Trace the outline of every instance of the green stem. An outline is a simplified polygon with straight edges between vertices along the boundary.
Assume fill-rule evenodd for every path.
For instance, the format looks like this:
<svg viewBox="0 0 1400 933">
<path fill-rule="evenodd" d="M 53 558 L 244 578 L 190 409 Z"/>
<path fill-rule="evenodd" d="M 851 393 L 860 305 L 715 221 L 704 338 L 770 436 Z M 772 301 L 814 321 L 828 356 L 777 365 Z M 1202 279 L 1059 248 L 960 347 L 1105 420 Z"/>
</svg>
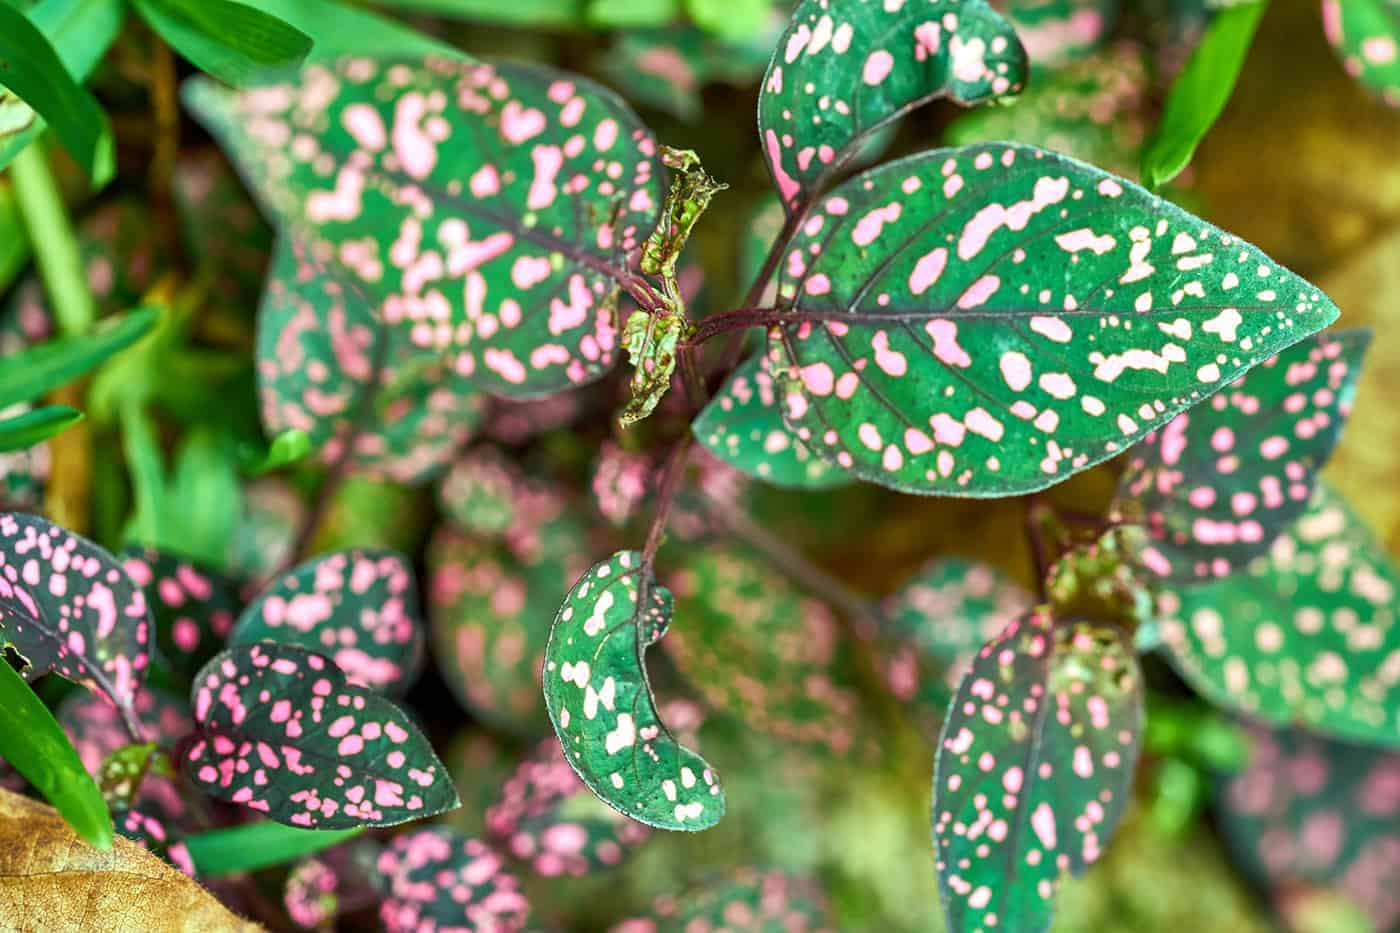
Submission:
<svg viewBox="0 0 1400 933">
<path fill-rule="evenodd" d="M 81 335 L 90 329 L 96 318 L 96 304 L 87 286 L 86 275 L 76 236 L 60 191 L 38 142 L 23 149 L 10 164 L 15 196 L 33 248 L 36 263 L 52 306 L 58 330 L 63 335 Z"/>
</svg>

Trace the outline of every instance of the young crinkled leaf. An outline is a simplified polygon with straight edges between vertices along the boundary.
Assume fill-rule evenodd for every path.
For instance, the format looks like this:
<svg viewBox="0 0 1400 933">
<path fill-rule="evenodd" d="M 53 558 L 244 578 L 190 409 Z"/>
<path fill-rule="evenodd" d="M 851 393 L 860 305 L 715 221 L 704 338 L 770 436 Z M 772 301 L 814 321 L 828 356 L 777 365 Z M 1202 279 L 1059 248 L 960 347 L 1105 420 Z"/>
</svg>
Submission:
<svg viewBox="0 0 1400 933">
<path fill-rule="evenodd" d="M 580 876 L 618 866 L 630 851 L 650 836 L 648 828 L 607 807 L 585 787 L 567 763 L 558 742 L 547 738 L 532 756 L 524 761 L 500 788 L 500 796 L 486 812 L 486 828 L 493 840 L 509 855 L 527 862 L 535 874 L 542 877 Z"/>
<path fill-rule="evenodd" d="M 27 662 L 26 676 L 34 677 L 51 671 L 91 689 L 113 703 L 129 721 L 134 717 L 134 703 L 150 660 L 151 627 L 144 593 L 127 575 L 117 559 L 97 545 L 34 515 L 4 514 L 0 516 L 0 646 L 10 647 Z"/>
<path fill-rule="evenodd" d="M 1395 617 L 1400 576 L 1384 549 L 1338 495 L 1320 483 L 1305 512 L 1276 538 L 1267 552 L 1246 563 L 1240 571 L 1209 585 L 1185 586 L 1162 594 L 1158 602 L 1161 636 L 1173 664 L 1198 691 L 1217 704 L 1284 725 L 1299 725 L 1350 740 L 1400 746 L 1400 688 L 1394 675 L 1396 651 L 1400 651 L 1400 628 Z"/>
<path fill-rule="evenodd" d="M 483 418 L 486 398 L 444 361 L 423 357 L 403 329 L 380 326 L 363 292 L 340 270 L 315 262 L 306 248 L 284 237 L 277 247 L 258 316 L 257 359 L 263 425 L 272 434 L 294 429 L 305 431 L 324 462 L 334 463 L 352 436 L 356 469 L 407 484 L 419 483 L 440 471 L 472 434 Z"/>
<path fill-rule="evenodd" d="M 590 790 L 606 803 L 638 822 L 668 830 L 697 831 L 712 827 L 724 815 L 725 803 L 717 773 L 700 756 L 678 744 L 659 718 L 645 668 L 644 652 L 666 633 L 674 609 L 670 591 L 659 585 L 639 552 L 622 551 L 592 567 L 573 587 L 556 616 L 546 650 L 544 688 L 547 710 L 568 761 Z"/>
<path fill-rule="evenodd" d="M 380 919 L 387 933 L 417 933 L 428 930 L 450 930 L 465 929 L 512 933 L 524 927 L 530 908 L 515 876 L 509 872 L 502 858 L 483 842 L 446 827 L 435 827 L 398 836 L 379 858 L 378 871 L 389 881 L 389 892 L 380 908 Z"/>
<path fill-rule="evenodd" d="M 1392 930 L 1400 919 L 1400 753 L 1325 740 L 1299 730 L 1270 731 L 1256 726 L 1250 729 L 1252 755 L 1248 768 L 1222 782 L 1217 799 L 1225 836 L 1245 873 L 1280 897 L 1296 886 L 1314 884 L 1339 889 L 1362 906 L 1378 930 Z"/>
<path fill-rule="evenodd" d="M 865 480 L 912 493 L 1002 497 L 1038 490 L 1109 458 L 1272 354 L 1335 320 L 1339 311 L 1321 292 L 1268 259 L 1259 250 L 1128 183 L 1077 161 L 1032 147 L 992 144 L 926 152 L 854 177 L 817 205 L 787 247 L 779 298 L 795 309 L 769 332 L 770 369 L 782 384 L 784 416 L 789 426 L 820 455 Z"/>
<path fill-rule="evenodd" d="M 942 558 L 930 562 L 883 604 L 886 632 L 894 643 L 883 664 L 888 685 L 898 698 L 913 703 L 919 710 L 941 716 L 972 658 L 981 646 L 998 635 L 1008 624 L 1031 607 L 1033 595 L 989 565 L 958 558 Z"/>
<path fill-rule="evenodd" d="M 159 650 L 157 662 L 186 677 L 191 677 L 210 657 L 224 646 L 241 606 L 236 584 L 219 573 L 177 556 L 152 549 L 136 547 L 124 550 L 121 556 L 126 573 L 145 593 L 155 628 L 154 634 Z"/>
<path fill-rule="evenodd" d="M 222 141 L 264 203 L 290 233 L 305 241 L 369 297 L 376 312 L 422 356 L 448 361 L 455 372 L 491 393 L 515 397 L 542 395 L 595 379 L 612 366 L 616 353 L 615 299 L 625 253 L 653 228 L 662 198 L 653 138 L 621 100 L 590 81 L 523 64 L 485 64 L 431 57 L 396 61 L 361 57 L 308 66 L 294 78 L 236 94 L 199 79 L 186 84 L 185 102 Z M 299 130 L 305 125 L 319 128 L 315 137 Z"/>
<path fill-rule="evenodd" d="M 1118 521 L 1143 523 L 1154 541 L 1140 556 L 1140 563 L 1158 575 L 1179 581 L 1226 576 L 1251 558 L 1266 551 L 1279 532 L 1301 515 L 1311 498 L 1317 474 L 1338 442 L 1355 394 L 1362 359 L 1371 336 L 1367 330 L 1319 334 L 1298 343 L 1245 374 L 1241 379 L 1153 433 L 1132 451 L 1111 511 Z"/>
<path fill-rule="evenodd" d="M 1325 34 L 1347 71 L 1392 107 L 1400 107 L 1400 0 L 1322 0 L 1322 15 Z"/>
<path fill-rule="evenodd" d="M 762 557 L 750 552 L 712 547 L 692 550 L 676 582 L 684 614 L 694 622 L 668 639 L 665 647 L 681 671 L 710 704 L 742 720 L 746 726 L 788 742 L 819 746 L 843 757 L 858 746 L 860 703 L 847 661 L 849 649 L 832 609 L 803 593 L 761 563 Z"/>
<path fill-rule="evenodd" d="M 387 551 L 354 549 L 319 556 L 288 571 L 265 589 L 241 614 L 229 639 L 229 645 L 246 645 L 265 640 L 300 647 L 329 657 L 351 682 L 385 693 L 404 693 L 416 677 L 424 655 L 424 635 L 412 567 L 402 555 Z"/>
<path fill-rule="evenodd" d="M 1079 876 L 1097 860 L 1116 827 L 1129 797 L 1143 713 L 1141 675 L 1126 632 L 1086 621 L 1055 621 L 1043 607 L 1024 614 L 980 651 L 959 687 L 940 736 L 933 795 L 933 829 L 941 894 L 948 930 L 964 932 L 999 930 L 1048 930 L 1055 890 L 1062 875 Z"/>
<path fill-rule="evenodd" d="M 1027 57 L 1010 24 L 982 0 L 911 0 L 895 3 L 878 0 L 855 0 L 834 4 L 824 0 L 804 0 L 795 9 L 789 27 L 779 41 L 764 79 L 758 114 L 760 140 L 780 196 L 790 216 L 800 213 L 852 156 L 865 136 L 914 108 L 941 96 L 968 105 L 1019 92 L 1026 79 Z"/>
<path fill-rule="evenodd" d="M 441 813 L 459 804 L 447 772 L 410 716 L 385 698 L 348 680 L 329 658 L 291 645 L 262 642 L 234 647 L 216 656 L 197 676 L 191 699 L 199 732 L 185 752 L 183 767 L 197 786 L 211 796 L 260 811 L 279 823 L 307 828 L 343 829 L 361 826 L 388 826 Z"/>
</svg>

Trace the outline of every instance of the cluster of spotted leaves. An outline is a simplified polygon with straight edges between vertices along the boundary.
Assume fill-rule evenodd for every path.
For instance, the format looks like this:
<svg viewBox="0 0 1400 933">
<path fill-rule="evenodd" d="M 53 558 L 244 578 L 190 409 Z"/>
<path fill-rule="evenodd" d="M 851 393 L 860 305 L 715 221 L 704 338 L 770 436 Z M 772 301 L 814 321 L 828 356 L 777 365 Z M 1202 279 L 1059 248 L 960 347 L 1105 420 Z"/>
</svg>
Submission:
<svg viewBox="0 0 1400 933">
<path fill-rule="evenodd" d="M 1299 730 L 1272 731 L 1255 725 L 1249 729 L 1253 754 L 1247 769 L 1222 781 L 1217 798 L 1225 835 L 1241 866 L 1281 900 L 1294 890 L 1309 885 L 1323 885 L 1341 890 L 1363 908 L 1378 930 L 1392 929 L 1400 919 L 1400 753 L 1327 740 Z"/>
<path fill-rule="evenodd" d="M 659 933 L 664 930 L 726 930 L 783 931 L 800 930 L 806 933 L 822 933 L 835 929 L 835 923 L 823 892 L 810 879 L 776 870 L 762 870 L 746 866 L 734 870 L 730 876 L 721 878 L 676 897 L 664 897 L 657 900 L 649 917 L 628 919 L 612 927 L 610 933 Z"/>
<path fill-rule="evenodd" d="M 325 555 L 281 576 L 239 615 L 235 584 L 178 557 L 145 550 L 130 553 L 123 563 L 97 546 L 32 515 L 0 515 L 0 627 L 6 644 L 25 660 L 31 676 L 51 671 L 90 688 L 59 711 L 93 773 L 123 744 L 124 734 L 137 741 L 178 742 L 179 766 L 204 793 L 292 825 L 323 828 L 389 825 L 451 809 L 458 801 L 444 768 L 407 714 L 377 692 L 401 689 L 415 676 L 422 654 L 422 630 L 411 569 L 397 554 L 354 550 Z M 121 788 L 113 802 L 118 828 L 189 867 L 176 843 L 186 809 L 173 785 L 159 774 L 147 774 L 136 788 Z M 175 681 L 193 683 L 189 706 L 143 685 L 153 666 Z M 131 770 L 111 769 L 113 779 Z"/>
</svg>

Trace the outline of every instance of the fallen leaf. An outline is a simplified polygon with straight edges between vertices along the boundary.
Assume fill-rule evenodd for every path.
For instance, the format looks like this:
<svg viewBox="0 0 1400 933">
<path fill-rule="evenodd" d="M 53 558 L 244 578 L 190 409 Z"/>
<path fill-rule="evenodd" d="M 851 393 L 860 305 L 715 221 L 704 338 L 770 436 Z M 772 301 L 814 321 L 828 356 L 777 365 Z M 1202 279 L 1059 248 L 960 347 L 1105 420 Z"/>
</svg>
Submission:
<svg viewBox="0 0 1400 933">
<path fill-rule="evenodd" d="M 183 931 L 252 933 L 263 928 L 234 915 L 194 881 L 128 839 L 117 838 L 111 851 L 99 851 L 83 843 L 52 808 L 18 794 L 0 789 L 0 929 L 34 933 L 42 930 L 69 933 L 173 933 Z"/>
</svg>

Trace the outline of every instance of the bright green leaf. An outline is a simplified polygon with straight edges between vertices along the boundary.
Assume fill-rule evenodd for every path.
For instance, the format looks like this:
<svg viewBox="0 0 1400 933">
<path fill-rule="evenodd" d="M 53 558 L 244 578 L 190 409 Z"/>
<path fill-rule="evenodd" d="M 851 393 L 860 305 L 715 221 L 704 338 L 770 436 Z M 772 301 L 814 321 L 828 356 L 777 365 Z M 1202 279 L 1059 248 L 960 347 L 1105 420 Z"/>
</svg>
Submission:
<svg viewBox="0 0 1400 933">
<path fill-rule="evenodd" d="M 42 407 L 0 420 L 0 452 L 12 451 L 29 448 L 65 430 L 83 419 L 83 413 L 66 405 L 55 405 Z"/>
<path fill-rule="evenodd" d="M 131 312 L 117 319 L 103 322 L 93 333 L 84 336 L 59 338 L 6 357 L 0 361 L 0 407 L 35 399 L 79 377 L 147 334 L 158 320 L 159 312 L 152 308 L 142 308 Z"/>
<path fill-rule="evenodd" d="M 499 0 L 377 0 L 377 6 L 409 12 L 424 13 L 469 20 L 518 26 L 540 27 L 555 26 L 577 26 L 584 22 L 589 0 L 513 0 L 506 2 Z"/>
<path fill-rule="evenodd" d="M 931 20 L 927 4 L 914 2 L 888 3 L 883 0 L 856 0 L 834 7 L 826 0 L 802 0 L 776 48 L 763 83 L 759 104 L 759 137 L 779 194 L 789 213 L 801 213 L 858 150 L 865 137 L 914 108 L 944 96 L 966 106 L 1019 92 L 1026 80 L 1027 56 L 1010 24 L 983 0 L 948 0 L 940 5 L 942 20 Z"/>
<path fill-rule="evenodd" d="M 6 291 L 23 268 L 30 255 L 29 240 L 13 189 L 9 184 L 0 184 L 0 292 Z M 0 104 L 0 113 L 4 113 L 4 104 Z M 5 145 L 0 141 L 0 149 Z"/>
<path fill-rule="evenodd" d="M 558 611 L 546 650 L 543 677 L 547 710 L 568 762 L 588 787 L 609 806 L 642 823 L 667 830 L 700 831 L 715 825 L 724 815 L 725 802 L 717 773 L 703 758 L 677 743 L 660 719 L 645 668 L 644 651 L 663 637 L 674 613 L 671 592 L 659 585 L 638 552 L 622 551 L 595 565 L 578 581 Z"/>
<path fill-rule="evenodd" d="M 184 841 L 199 877 L 213 877 L 257 870 L 282 864 L 317 852 L 364 833 L 363 827 L 335 830 L 319 830 L 298 828 L 270 821 L 263 821 L 227 828 L 210 830 L 185 836 Z"/>
<path fill-rule="evenodd" d="M 198 68 L 230 84 L 241 87 L 263 69 L 300 63 L 311 50 L 313 42 L 309 36 L 272 15 L 235 0 L 133 0 L 137 11 L 166 42 Z"/>
<path fill-rule="evenodd" d="M 347 54 L 366 55 L 407 54 L 435 54 L 465 58 L 460 51 L 388 17 L 378 15 L 363 7 L 332 0 L 246 0 L 247 4 L 274 16 L 309 36 L 315 42 L 309 57 L 313 60 L 324 60 Z M 486 0 L 491 6 L 517 8 L 542 3 L 552 3 L 554 0 L 520 0 L 506 5 L 494 0 Z M 407 5 L 418 0 L 380 0 L 379 6 Z M 451 4 L 457 0 L 425 0 L 429 3 Z"/>
<path fill-rule="evenodd" d="M 28 16 L 9 6 L 0 3 L 0 83 L 49 124 L 64 147 L 82 167 L 97 187 L 104 185 L 115 171 L 115 149 L 110 127 L 101 106 L 74 78 L 46 36 Z"/>
<path fill-rule="evenodd" d="M 1161 637 L 1172 663 L 1199 692 L 1217 704 L 1282 725 L 1298 725 L 1353 741 L 1400 746 L 1400 690 L 1393 672 L 1400 647 L 1400 627 L 1396 617 L 1400 575 L 1384 549 L 1338 495 L 1320 483 L 1306 512 L 1277 538 L 1268 552 L 1247 563 L 1241 571 L 1212 584 L 1187 586 L 1164 593 L 1159 600 Z"/>
<path fill-rule="evenodd" d="M 1228 102 L 1267 4 L 1267 0 L 1229 5 L 1215 14 L 1195 50 L 1171 88 L 1160 124 L 1143 155 L 1142 179 L 1149 188 L 1155 188 L 1175 178 L 1190 162 L 1198 145 L 1223 111 Z"/>
<path fill-rule="evenodd" d="M 696 24 L 707 32 L 732 41 L 741 41 L 762 33 L 774 10 L 774 0 L 685 0 L 686 11 Z"/>
<path fill-rule="evenodd" d="M 262 475 L 302 461 L 311 453 L 313 447 L 311 438 L 305 431 L 298 429 L 288 429 L 277 434 L 255 460 L 244 468 L 252 476 Z"/>
<path fill-rule="evenodd" d="M 72 78 L 82 82 L 90 75 L 118 34 L 125 12 L 122 0 L 44 0 L 27 10 L 28 19 L 46 38 Z M 4 167 L 44 129 L 47 123 L 24 103 L 0 90 L 0 168 Z"/>
<path fill-rule="evenodd" d="M 933 793 L 933 832 L 944 913 L 949 931 L 1049 929 L 1054 891 L 1063 875 L 1081 876 L 1107 845 L 1130 798 L 1143 715 L 1143 678 L 1122 630 L 1082 621 L 1057 621 L 1042 609 L 1028 612 L 985 645 L 962 680 L 940 735 Z"/>
<path fill-rule="evenodd" d="M 591 24 L 605 28 L 628 29 L 663 26 L 675 19 L 679 12 L 679 0 L 589 0 L 586 7 L 586 19 Z"/>
<path fill-rule="evenodd" d="M 8 661 L 0 657 L 0 733 L 0 756 L 34 785 L 83 839 L 101 850 L 111 849 L 114 828 L 109 811 L 100 791 L 53 715 Z"/>
<path fill-rule="evenodd" d="M 853 177 L 814 207 L 780 263 L 779 302 L 794 312 L 775 314 L 768 352 L 786 422 L 818 455 L 863 479 L 911 493 L 1004 497 L 1044 488 L 1107 459 L 1286 346 L 1334 321 L 1339 312 L 1327 297 L 1253 247 L 1128 182 L 1052 152 L 1011 144 L 991 144 L 926 152 Z"/>
</svg>

